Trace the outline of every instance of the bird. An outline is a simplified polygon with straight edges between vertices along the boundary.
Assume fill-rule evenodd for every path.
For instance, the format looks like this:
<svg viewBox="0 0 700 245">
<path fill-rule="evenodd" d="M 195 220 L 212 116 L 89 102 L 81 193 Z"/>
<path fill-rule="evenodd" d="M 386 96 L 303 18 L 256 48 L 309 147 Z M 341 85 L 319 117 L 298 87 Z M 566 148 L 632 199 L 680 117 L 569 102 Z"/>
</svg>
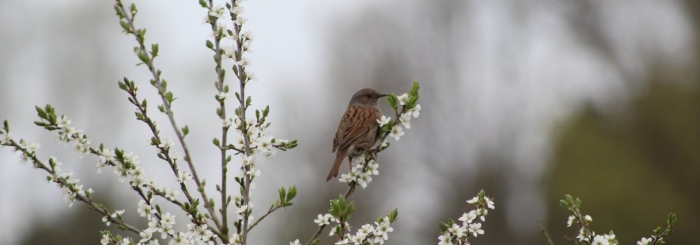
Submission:
<svg viewBox="0 0 700 245">
<path fill-rule="evenodd" d="M 374 147 L 379 139 L 380 130 L 378 121 L 383 115 L 378 105 L 378 99 L 388 95 L 371 88 L 365 88 L 360 90 L 353 95 L 341 120 L 333 141 L 333 152 L 337 154 L 331 170 L 328 175 L 326 181 L 337 176 L 345 157 L 348 157 L 350 168 L 352 167 L 352 158 L 362 155 L 366 151 Z"/>
</svg>

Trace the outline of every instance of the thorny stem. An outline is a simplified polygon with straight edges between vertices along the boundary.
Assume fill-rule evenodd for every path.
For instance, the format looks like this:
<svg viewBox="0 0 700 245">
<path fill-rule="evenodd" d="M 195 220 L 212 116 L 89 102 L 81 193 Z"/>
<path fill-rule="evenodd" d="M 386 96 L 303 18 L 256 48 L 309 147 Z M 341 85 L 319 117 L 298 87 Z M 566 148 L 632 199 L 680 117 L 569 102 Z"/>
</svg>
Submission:
<svg viewBox="0 0 700 245">
<path fill-rule="evenodd" d="M 162 100 L 165 111 L 183 149 L 185 154 L 185 159 L 188 164 L 194 180 L 201 195 L 205 206 L 211 216 L 211 218 L 219 229 L 222 227 L 215 214 L 216 214 L 205 192 L 202 183 L 199 178 L 193 163 L 189 149 L 186 144 L 184 137 L 177 124 L 174 118 L 170 103 L 166 98 L 165 93 L 160 76 L 160 71 L 156 69 L 153 63 L 153 58 L 149 58 L 145 63 L 148 67 L 153 76 L 154 81 Z M 130 34 L 134 35 L 139 45 L 140 51 L 147 55 L 146 49 L 143 39 L 139 39 L 136 33 L 136 28 L 133 19 L 133 14 L 130 15 L 131 11 L 128 11 L 123 5 L 120 0 L 116 0 L 116 6 L 120 8 L 124 14 L 124 18 L 127 22 L 131 30 Z"/>
</svg>

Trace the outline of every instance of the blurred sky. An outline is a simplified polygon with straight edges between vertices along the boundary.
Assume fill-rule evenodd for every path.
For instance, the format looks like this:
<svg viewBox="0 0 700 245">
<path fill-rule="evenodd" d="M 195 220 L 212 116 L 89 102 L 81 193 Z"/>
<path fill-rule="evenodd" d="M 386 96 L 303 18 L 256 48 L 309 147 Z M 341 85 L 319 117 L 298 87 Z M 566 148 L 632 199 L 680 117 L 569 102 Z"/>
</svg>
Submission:
<svg viewBox="0 0 700 245">
<path fill-rule="evenodd" d="M 550 0 L 506 1 L 462 1 L 448 31 L 456 49 L 446 50 L 455 57 L 444 66 L 433 54 L 446 51 L 442 42 L 429 43 L 435 30 L 422 28 L 419 23 L 432 21 L 429 5 L 451 6 L 449 1 L 296 1 L 250 0 L 244 4 L 248 30 L 254 32 L 253 52 L 248 56 L 259 80 L 249 87 L 257 109 L 269 103 L 272 109 L 273 134 L 282 138 L 301 139 L 299 149 L 278 153 L 278 157 L 263 168 L 263 177 L 256 190 L 257 203 L 264 207 L 274 199 L 274 189 L 282 185 L 314 186 L 320 184 L 331 160 L 330 144 L 337 122 L 351 94 L 358 89 L 376 84 L 362 72 L 338 80 L 337 65 L 370 60 L 351 60 L 339 63 L 335 47 L 360 43 L 367 39 L 385 39 L 387 48 L 393 42 L 413 48 L 418 55 L 409 62 L 416 68 L 422 62 L 432 69 L 430 77 L 409 71 L 404 85 L 383 85 L 388 92 L 401 93 L 409 88 L 411 80 L 420 80 L 427 93 L 423 107 L 426 116 L 417 119 L 402 141 L 392 147 L 391 159 L 404 160 L 415 172 L 395 181 L 405 190 L 392 192 L 378 210 L 387 210 L 401 202 L 402 213 L 430 213 L 441 201 L 430 198 L 432 188 L 440 188 L 441 184 L 422 185 L 410 179 L 415 176 L 438 178 L 437 174 L 421 171 L 428 167 L 417 158 L 426 152 L 459 151 L 460 161 L 435 158 L 434 168 L 449 168 L 444 162 L 471 167 L 477 152 L 513 141 L 508 157 L 519 160 L 511 167 L 520 178 L 507 184 L 512 191 L 499 207 L 509 215 L 508 224 L 514 232 L 529 233 L 538 228 L 530 224 L 546 213 L 537 184 L 548 155 L 552 127 L 585 101 L 613 111 L 620 106 L 646 72 L 642 67 L 651 62 L 684 64 L 692 59 L 688 51 L 695 41 L 681 1 L 587 1 L 592 8 L 589 21 L 597 23 L 605 43 L 611 45 L 612 52 L 597 52 L 594 40 L 588 40 L 572 29 L 570 22 L 580 12 L 579 5 Z M 75 127 L 82 129 L 97 143 L 103 142 L 109 147 L 122 147 L 135 152 L 151 174 L 160 180 L 173 182 L 173 178 L 154 156 L 152 148 L 146 147 L 149 134 L 145 126 L 133 119 L 133 110 L 116 84 L 124 75 L 141 83 L 141 94 L 154 103 L 158 99 L 148 83 L 149 75 L 132 52 L 135 41 L 122 33 L 110 1 L 79 0 L 42 1 L 4 0 L 0 4 L 0 119 L 10 119 L 14 136 L 41 142 L 40 157 L 56 156 L 97 192 L 128 196 L 128 188 L 117 183 L 107 170 L 100 181 L 89 177 L 95 170 L 93 156 L 80 158 L 58 143 L 52 135 L 34 126 L 34 105 L 54 104 L 59 114 L 67 114 Z M 138 2 L 137 26 L 148 28 L 147 43 L 159 42 L 161 55 L 155 62 L 178 99 L 173 106 L 180 125 L 189 124 L 193 134 L 188 138 L 201 175 L 213 180 L 216 176 L 216 149 L 210 145 L 219 123 L 215 113 L 213 59 L 203 43 L 210 35 L 204 20 L 206 13 L 194 0 L 152 0 Z M 62 201 L 57 187 L 45 183 L 43 173 L 19 162 L 18 156 L 3 148 L 0 155 L 0 244 L 15 244 L 33 223 L 55 219 L 64 213 L 85 207 L 80 203 L 69 209 Z M 351 33 L 353 25 L 367 19 L 384 20 L 402 30 L 416 29 L 404 39 L 395 40 L 380 33 Z M 437 129 L 455 136 L 441 136 L 428 143 L 410 135 L 426 128 Z M 402 219 L 405 230 L 396 233 L 408 235 L 422 228 L 419 215 Z M 167 121 L 160 121 L 161 130 L 166 137 L 174 138 Z M 369 56 L 382 50 L 351 50 Z M 326 155 L 309 154 L 326 145 Z M 125 202 L 120 208 L 135 209 L 135 202 Z M 302 189 L 301 197 L 314 198 Z M 511 139 L 508 129 L 519 135 Z M 283 221 L 271 216 L 271 223 Z M 272 239 L 258 233 L 257 238 Z"/>
</svg>

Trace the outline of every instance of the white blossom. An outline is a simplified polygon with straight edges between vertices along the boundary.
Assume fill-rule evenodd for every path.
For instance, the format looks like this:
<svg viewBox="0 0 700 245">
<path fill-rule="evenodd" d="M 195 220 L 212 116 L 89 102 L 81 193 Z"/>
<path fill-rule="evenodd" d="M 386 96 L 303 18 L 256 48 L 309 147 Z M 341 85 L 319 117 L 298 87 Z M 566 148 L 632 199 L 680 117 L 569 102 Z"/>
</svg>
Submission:
<svg viewBox="0 0 700 245">
<path fill-rule="evenodd" d="M 377 226 L 375 230 L 374 231 L 375 238 L 374 242 L 377 242 L 383 245 L 384 241 L 388 240 L 388 234 L 389 232 L 393 232 L 393 228 L 389 225 L 391 225 L 388 217 L 384 217 L 381 223 L 379 223 L 375 222 L 376 226 Z"/>
<path fill-rule="evenodd" d="M 148 220 L 151 220 L 153 212 L 153 210 L 154 210 L 152 206 L 147 204 L 144 200 L 140 200 L 137 207 L 137 212 L 139 213 L 140 217 L 147 217 Z"/>
<path fill-rule="evenodd" d="M 411 125 L 410 123 L 411 115 L 410 113 L 405 113 L 401 115 L 399 119 L 402 124 L 408 129 L 410 129 Z"/>
<path fill-rule="evenodd" d="M 449 232 L 445 232 L 445 233 L 441 235 L 438 237 L 439 241 L 438 245 L 453 245 L 452 241 L 452 237 L 450 233 Z"/>
<path fill-rule="evenodd" d="M 598 235 L 597 236 L 596 235 L 591 243 L 591 245 L 608 245 L 610 244 L 608 240 L 604 236 Z"/>
<path fill-rule="evenodd" d="M 488 208 L 493 209 L 495 209 L 495 205 L 492 199 L 488 197 L 484 197 L 485 200 Z"/>
<path fill-rule="evenodd" d="M 100 242 L 101 242 L 102 245 L 106 245 L 110 242 L 110 238 L 108 234 L 103 234 Z"/>
<path fill-rule="evenodd" d="M 62 115 L 60 119 L 57 123 L 56 126 L 59 128 L 64 128 L 70 125 L 71 123 L 71 121 L 64 115 Z"/>
<path fill-rule="evenodd" d="M 407 101 L 408 103 L 409 95 L 406 93 L 403 94 L 398 96 L 398 98 L 400 105 L 406 105 Z"/>
<path fill-rule="evenodd" d="M 169 200 L 175 200 L 176 196 L 177 196 L 178 192 L 177 190 L 165 189 L 165 197 Z"/>
<path fill-rule="evenodd" d="M 320 226 L 327 225 L 329 225 L 332 220 L 332 215 L 328 214 L 318 214 L 317 219 L 314 220 L 314 223 L 316 223 Z"/>
<path fill-rule="evenodd" d="M 178 181 L 183 184 L 185 184 L 187 181 L 192 180 L 192 176 L 190 172 L 182 170 L 179 170 L 178 173 Z"/>
<path fill-rule="evenodd" d="M 131 239 L 128 237 L 124 237 L 120 243 L 118 244 L 121 245 L 130 245 L 131 243 Z"/>
<path fill-rule="evenodd" d="M 11 133 L 5 133 L 3 137 L 1 138 L 0 139 L 0 144 L 9 144 L 12 138 L 10 134 Z"/>
<path fill-rule="evenodd" d="M 651 238 L 647 238 L 643 237 L 642 239 L 641 237 L 641 240 L 637 242 L 637 245 L 647 245 L 651 244 L 652 240 Z"/>
<path fill-rule="evenodd" d="M 391 123 L 391 117 L 387 117 L 383 115 L 382 116 L 379 120 L 378 118 L 377 121 L 379 125 L 379 127 L 381 127 L 389 123 L 390 121 Z"/>
<path fill-rule="evenodd" d="M 470 233 L 475 237 L 480 234 L 484 234 L 484 230 L 481 229 L 481 223 L 471 223 L 473 224 L 469 224 L 468 231 Z"/>
<path fill-rule="evenodd" d="M 574 219 L 575 221 L 575 216 L 571 215 L 568 218 L 567 223 L 567 227 L 571 227 L 571 224 L 572 226 Z"/>
<path fill-rule="evenodd" d="M 421 108 L 420 104 L 416 104 L 415 107 L 408 111 L 413 115 L 414 118 L 418 118 L 419 117 Z"/>
<path fill-rule="evenodd" d="M 389 134 L 389 136 L 394 138 L 394 139 L 398 141 L 400 138 L 400 137 L 404 135 L 404 133 L 401 127 L 397 125 L 396 125 L 394 126 L 393 126 Z"/>
<path fill-rule="evenodd" d="M 295 241 L 288 243 L 291 245 L 301 245 L 299 241 L 299 239 L 296 239 Z"/>
<path fill-rule="evenodd" d="M 448 233 L 449 231 L 452 235 L 453 234 L 459 238 L 462 238 L 460 237 L 464 236 L 464 232 L 465 232 L 464 228 L 456 224 L 451 224 L 453 225 L 449 228 L 448 229 Z"/>
</svg>

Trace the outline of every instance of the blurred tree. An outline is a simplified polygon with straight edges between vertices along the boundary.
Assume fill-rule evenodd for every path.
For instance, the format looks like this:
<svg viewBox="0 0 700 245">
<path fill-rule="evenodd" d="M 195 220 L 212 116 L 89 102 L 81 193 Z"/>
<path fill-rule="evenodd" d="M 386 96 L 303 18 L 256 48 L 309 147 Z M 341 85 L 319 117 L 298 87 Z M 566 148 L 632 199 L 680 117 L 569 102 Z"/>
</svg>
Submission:
<svg viewBox="0 0 700 245">
<path fill-rule="evenodd" d="M 552 166 L 545 180 L 545 188 L 548 194 L 547 201 L 550 206 L 548 229 L 557 243 L 565 243 L 560 234 L 566 234 L 570 237 L 578 231 L 563 228 L 569 213 L 554 204 L 566 194 L 582 197 L 584 211 L 594 217 L 594 229 L 599 232 L 614 230 L 623 244 L 632 244 L 641 237 L 650 235 L 652 228 L 665 225 L 665 215 L 670 212 L 677 212 L 679 218 L 677 228 L 668 240 L 669 244 L 700 244 L 700 212 L 696 207 L 700 200 L 700 196 L 697 192 L 700 186 L 700 133 L 700 72 L 697 68 L 700 64 L 700 2 L 692 0 L 686 0 L 684 9 L 693 26 L 695 49 L 691 51 L 691 62 L 685 66 L 677 67 L 659 63 L 649 66 L 650 76 L 642 81 L 648 86 L 619 113 L 608 114 L 587 106 L 576 116 L 562 126 L 554 146 Z M 607 52 L 611 51 L 602 45 L 600 49 Z M 587 30 L 595 36 L 596 31 Z M 600 40 L 599 36 L 590 39 Z"/>
<path fill-rule="evenodd" d="M 17 244 L 30 245 L 61 244 L 87 245 L 90 244 L 98 244 L 101 238 L 100 231 L 106 229 L 105 225 L 101 221 L 101 217 L 95 212 L 87 208 L 82 205 L 78 204 L 69 212 L 65 212 L 59 217 L 55 219 L 41 221 L 37 220 L 33 228 L 28 233 L 24 235 L 24 240 Z"/>
<path fill-rule="evenodd" d="M 557 243 L 565 243 L 560 234 L 566 234 L 572 238 L 577 230 L 571 229 L 565 230 L 567 211 L 557 206 L 557 200 L 563 198 L 565 193 L 583 198 L 583 211 L 593 217 L 593 229 L 601 233 L 614 230 L 622 244 L 633 244 L 643 236 L 650 236 L 652 228 L 665 225 L 666 213 L 674 212 L 678 214 L 677 228 L 668 240 L 669 244 L 700 244 L 700 212 L 697 208 L 700 198 L 697 191 L 700 186 L 700 132 L 700 89 L 685 83 L 670 83 L 683 78 L 674 76 L 655 76 L 647 90 L 629 104 L 629 108 L 616 115 L 607 115 L 588 107 L 563 126 L 557 140 L 552 160 L 552 166 L 545 184 L 548 194 L 547 204 L 551 205 L 548 229 Z"/>
</svg>

